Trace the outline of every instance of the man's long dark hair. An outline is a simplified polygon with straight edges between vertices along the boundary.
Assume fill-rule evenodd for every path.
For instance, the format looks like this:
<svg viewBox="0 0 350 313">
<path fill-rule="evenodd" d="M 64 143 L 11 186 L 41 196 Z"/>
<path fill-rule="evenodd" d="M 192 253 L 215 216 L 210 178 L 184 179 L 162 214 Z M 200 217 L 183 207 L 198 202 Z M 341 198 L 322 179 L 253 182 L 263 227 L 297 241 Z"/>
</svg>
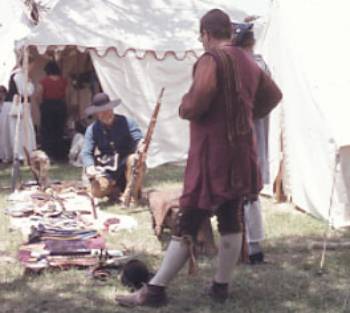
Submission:
<svg viewBox="0 0 350 313">
<path fill-rule="evenodd" d="M 202 35 L 204 31 L 208 32 L 211 36 L 217 39 L 230 39 L 232 36 L 232 29 L 231 22 L 229 17 L 226 13 L 219 9 L 214 9 L 209 11 L 201 18 L 200 23 L 200 32 Z"/>
</svg>

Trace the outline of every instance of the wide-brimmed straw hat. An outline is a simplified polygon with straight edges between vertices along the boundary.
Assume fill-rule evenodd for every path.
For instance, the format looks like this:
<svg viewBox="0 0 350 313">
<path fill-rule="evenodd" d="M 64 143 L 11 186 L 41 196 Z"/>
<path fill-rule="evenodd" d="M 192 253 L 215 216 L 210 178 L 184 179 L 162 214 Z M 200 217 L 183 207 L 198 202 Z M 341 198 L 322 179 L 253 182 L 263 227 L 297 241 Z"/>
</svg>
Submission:
<svg viewBox="0 0 350 313">
<path fill-rule="evenodd" d="M 91 115 L 95 113 L 101 112 L 113 109 L 121 103 L 121 99 L 119 99 L 111 101 L 108 95 L 107 94 L 102 92 L 97 94 L 93 96 L 92 102 L 85 110 L 86 115 Z"/>
</svg>

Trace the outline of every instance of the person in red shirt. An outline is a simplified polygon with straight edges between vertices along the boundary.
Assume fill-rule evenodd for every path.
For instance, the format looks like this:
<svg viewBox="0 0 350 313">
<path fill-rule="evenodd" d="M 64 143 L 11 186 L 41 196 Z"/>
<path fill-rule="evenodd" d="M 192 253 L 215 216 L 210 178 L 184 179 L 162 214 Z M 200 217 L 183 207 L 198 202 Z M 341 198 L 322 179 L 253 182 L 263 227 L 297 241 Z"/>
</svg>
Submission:
<svg viewBox="0 0 350 313">
<path fill-rule="evenodd" d="M 50 158 L 58 160 L 64 158 L 64 149 L 63 136 L 66 117 L 66 105 L 65 100 L 67 83 L 66 79 L 61 76 L 61 72 L 59 67 L 55 61 L 49 61 L 44 68 L 46 75 L 40 82 L 39 87 L 39 94 L 41 98 L 41 105 L 40 109 L 41 113 L 41 137 L 42 149 L 47 153 Z"/>
</svg>

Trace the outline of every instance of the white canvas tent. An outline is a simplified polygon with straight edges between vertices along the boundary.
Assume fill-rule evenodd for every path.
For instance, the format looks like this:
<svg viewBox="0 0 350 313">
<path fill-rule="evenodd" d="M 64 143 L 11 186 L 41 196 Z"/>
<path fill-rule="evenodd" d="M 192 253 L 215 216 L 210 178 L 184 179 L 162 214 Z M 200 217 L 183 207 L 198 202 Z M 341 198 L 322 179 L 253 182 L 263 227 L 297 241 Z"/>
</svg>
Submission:
<svg viewBox="0 0 350 313">
<path fill-rule="evenodd" d="M 0 84 L 8 88 L 9 79 L 14 68 L 18 63 L 20 54 L 23 55 L 23 52 L 15 54 L 15 41 L 30 33 L 38 23 L 44 20 L 46 15 L 58 0 L 41 0 L 39 6 L 32 6 L 30 1 L 18 0 L 12 0 L 10 1 L 0 1 L 0 36 L 1 40 L 0 59 Z M 5 103 L 3 106 L 1 103 L 0 112 L 0 159 L 5 162 L 12 159 L 15 141 L 16 120 L 10 116 L 11 108 L 11 103 Z M 36 147 L 35 133 L 33 127 L 32 118 L 25 121 L 23 119 L 19 125 L 19 158 L 24 158 L 24 152 L 21 144 L 26 141 L 26 148 L 30 151 Z M 35 18 L 30 17 L 33 11 L 33 7 L 37 9 Z"/>
<path fill-rule="evenodd" d="M 342 32 L 333 29 L 347 29 L 346 0 L 336 0 L 333 6 L 339 9 L 333 16 L 329 14 L 329 6 L 319 1 L 298 1 L 275 0 L 269 17 L 269 21 L 258 46 L 271 68 L 274 77 L 281 86 L 284 93 L 283 104 L 271 115 L 270 144 L 270 157 L 272 177 L 276 176 L 282 156 L 284 161 L 283 182 L 286 192 L 297 206 L 313 215 L 330 221 L 335 226 L 350 225 L 349 184 L 350 169 L 349 132 L 346 107 L 348 96 L 346 92 L 349 81 L 346 71 L 341 72 L 349 62 L 349 46 L 335 50 L 335 43 L 344 43 Z M 155 0 L 151 1 L 93 0 L 60 0 L 45 22 L 40 25 L 32 34 L 19 43 L 18 47 L 25 45 L 35 46 L 41 54 L 50 48 L 61 49 L 73 45 L 82 51 L 89 51 L 103 89 L 113 97 L 120 97 L 124 102 L 119 111 L 135 117 L 144 130 L 147 125 L 159 91 L 162 86 L 167 87 L 149 158 L 149 166 L 186 159 L 188 144 L 188 124 L 177 117 L 178 105 L 191 80 L 191 67 L 202 51 L 200 44 L 197 40 L 199 19 L 209 8 L 218 7 L 228 11 L 233 19 L 241 21 L 246 14 L 236 8 L 241 8 L 250 1 L 185 1 Z M 338 152 L 340 157 L 335 173 L 335 157 Z M 332 201 L 331 217 L 328 209 Z M 260 12 L 248 11 L 252 14 Z M 283 140 L 282 148 L 280 134 Z"/>
<path fill-rule="evenodd" d="M 25 36 L 29 33 L 32 26 L 33 26 L 25 15 L 20 0 L 15 0 L 11 1 L 0 1 L 0 36 L 2 44 L 0 51 L 0 84 L 7 87 L 10 74 L 12 70 L 16 63 L 16 56 L 14 52 L 14 42 L 19 39 Z"/>
<path fill-rule="evenodd" d="M 279 110 L 273 112 L 271 124 L 270 153 L 272 169 L 275 173 L 280 157 L 279 151 L 280 139 L 279 135 L 282 131 L 284 168 L 283 183 L 287 194 L 290 195 L 295 205 L 317 217 L 328 220 L 335 226 L 343 226 L 350 225 L 350 150 L 349 95 L 350 45 L 346 39 L 346 30 L 350 30 L 350 22 L 347 15 L 348 1 L 344 0 L 333 1 L 331 7 L 326 1 L 274 0 L 266 32 L 260 43 L 260 48 L 276 79 L 283 90 L 284 98 Z"/>
<path fill-rule="evenodd" d="M 15 41 L 20 39 L 27 35 L 35 28 L 35 24 L 28 18 L 29 13 L 28 9 L 23 0 L 13 0 L 9 1 L 0 1 L 0 36 L 1 40 L 0 59 L 0 85 L 3 85 L 7 87 L 10 74 L 17 62 L 15 52 Z M 44 19 L 45 16 L 54 6 L 58 0 L 41 0 L 41 4 L 46 10 L 40 13 L 40 18 Z"/>
<path fill-rule="evenodd" d="M 81 51 L 89 51 L 103 89 L 113 98 L 120 97 L 124 104 L 118 111 L 134 117 L 145 131 L 150 118 L 158 94 L 162 86 L 166 88 L 158 124 L 150 150 L 148 161 L 148 165 L 152 167 L 163 163 L 186 160 L 188 145 L 188 124 L 178 118 L 178 106 L 191 81 L 191 71 L 193 63 L 202 52 L 202 48 L 198 38 L 199 19 L 208 10 L 217 7 L 224 9 L 236 20 L 242 20 L 247 14 L 237 8 L 236 3 L 226 0 L 209 1 L 165 0 L 142 1 L 108 0 L 95 1 L 91 0 L 60 0 L 44 22 L 39 25 L 30 35 L 20 42 L 18 46 L 35 46 L 41 54 L 54 46 L 58 50 L 74 45 Z"/>
</svg>

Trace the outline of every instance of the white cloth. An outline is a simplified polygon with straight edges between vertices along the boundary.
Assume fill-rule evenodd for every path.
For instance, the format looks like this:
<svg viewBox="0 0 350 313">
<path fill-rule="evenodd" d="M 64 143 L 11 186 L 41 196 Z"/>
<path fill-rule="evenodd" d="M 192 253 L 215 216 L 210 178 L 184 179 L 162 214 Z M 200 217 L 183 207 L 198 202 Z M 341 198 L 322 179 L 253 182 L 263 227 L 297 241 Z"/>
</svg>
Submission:
<svg viewBox="0 0 350 313">
<path fill-rule="evenodd" d="M 15 73 L 14 78 L 14 80 L 16 84 L 18 92 L 21 96 L 24 96 L 25 86 L 25 75 L 23 71 L 23 69 L 19 68 L 12 73 Z M 34 93 L 34 84 L 29 80 L 27 83 L 27 89 L 28 97 L 32 96 Z"/>
<path fill-rule="evenodd" d="M 257 146 L 258 164 L 260 168 L 262 179 L 264 184 L 270 184 L 269 165 L 268 140 L 269 130 L 269 116 L 254 120 L 254 127 L 256 135 L 257 142 Z"/>
<path fill-rule="evenodd" d="M 80 134 L 81 133 L 76 133 L 73 138 L 72 141 L 69 153 L 69 163 L 77 167 L 83 167 L 82 152 L 82 150 L 84 142 L 84 135 Z"/>
</svg>

